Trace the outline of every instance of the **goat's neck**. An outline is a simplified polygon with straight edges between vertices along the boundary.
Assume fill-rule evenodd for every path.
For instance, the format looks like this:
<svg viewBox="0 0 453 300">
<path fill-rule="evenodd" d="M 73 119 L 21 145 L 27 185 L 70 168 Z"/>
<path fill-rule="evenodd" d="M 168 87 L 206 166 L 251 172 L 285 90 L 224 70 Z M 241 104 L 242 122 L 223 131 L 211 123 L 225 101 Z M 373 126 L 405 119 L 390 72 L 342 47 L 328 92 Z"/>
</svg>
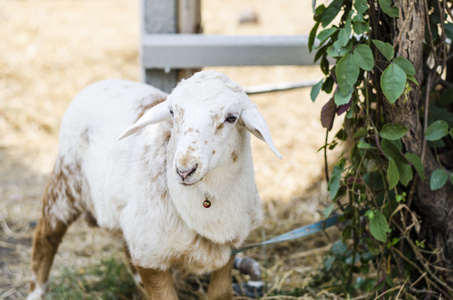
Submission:
<svg viewBox="0 0 453 300">
<path fill-rule="evenodd" d="M 170 195 L 175 206 L 182 219 L 188 226 L 199 234 L 218 243 L 227 243 L 240 244 L 247 236 L 254 222 L 253 215 L 254 210 L 260 209 L 254 178 L 253 166 L 251 154 L 249 133 L 243 135 L 242 148 L 236 163 L 222 164 L 207 174 L 204 179 L 192 186 L 185 186 L 172 180 L 168 181 Z M 208 209 L 203 206 L 204 200 L 208 200 L 212 203 Z M 167 170 L 171 172 L 174 168 L 167 166 Z"/>
</svg>

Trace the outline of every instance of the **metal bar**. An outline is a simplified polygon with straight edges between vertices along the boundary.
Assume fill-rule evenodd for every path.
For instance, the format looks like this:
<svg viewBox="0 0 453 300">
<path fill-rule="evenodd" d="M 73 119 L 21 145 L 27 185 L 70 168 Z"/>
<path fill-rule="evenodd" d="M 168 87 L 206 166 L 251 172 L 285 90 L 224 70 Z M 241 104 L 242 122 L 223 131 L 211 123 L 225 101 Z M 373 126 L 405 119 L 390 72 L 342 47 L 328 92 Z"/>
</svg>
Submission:
<svg viewBox="0 0 453 300">
<path fill-rule="evenodd" d="M 314 53 L 310 54 L 308 50 L 308 36 L 304 35 L 288 36 L 234 36 L 189 34 L 144 34 L 142 36 L 142 49 L 143 67 L 147 69 L 164 69 L 168 70 L 176 68 L 200 68 L 206 66 L 259 66 L 282 65 L 313 65 Z"/>
<path fill-rule="evenodd" d="M 301 88 L 310 87 L 316 84 L 321 80 L 319 79 L 315 80 L 310 80 L 294 82 L 283 82 L 270 84 L 266 84 L 246 87 L 244 89 L 245 92 L 250 95 L 252 94 L 256 94 L 274 92 L 283 91 Z"/>
</svg>

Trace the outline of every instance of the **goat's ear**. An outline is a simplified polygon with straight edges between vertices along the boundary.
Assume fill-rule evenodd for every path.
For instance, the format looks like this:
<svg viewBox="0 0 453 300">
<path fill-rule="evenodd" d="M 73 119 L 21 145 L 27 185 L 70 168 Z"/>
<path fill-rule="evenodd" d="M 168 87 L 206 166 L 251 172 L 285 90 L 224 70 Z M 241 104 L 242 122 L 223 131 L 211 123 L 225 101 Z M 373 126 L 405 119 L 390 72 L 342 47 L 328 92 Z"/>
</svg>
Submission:
<svg viewBox="0 0 453 300">
<path fill-rule="evenodd" d="M 278 158 L 281 160 L 282 156 L 273 143 L 267 123 L 263 117 L 258 111 L 256 107 L 252 107 L 246 109 L 242 111 L 241 115 L 241 119 L 244 123 L 247 129 L 256 137 L 265 142 Z"/>
<path fill-rule="evenodd" d="M 169 119 L 171 118 L 171 114 L 169 110 L 167 101 L 165 101 L 153 107 L 149 110 L 133 125 L 129 128 L 121 135 L 119 137 L 120 140 L 128 136 L 136 133 L 145 127 L 151 124 L 155 124 Z"/>
</svg>

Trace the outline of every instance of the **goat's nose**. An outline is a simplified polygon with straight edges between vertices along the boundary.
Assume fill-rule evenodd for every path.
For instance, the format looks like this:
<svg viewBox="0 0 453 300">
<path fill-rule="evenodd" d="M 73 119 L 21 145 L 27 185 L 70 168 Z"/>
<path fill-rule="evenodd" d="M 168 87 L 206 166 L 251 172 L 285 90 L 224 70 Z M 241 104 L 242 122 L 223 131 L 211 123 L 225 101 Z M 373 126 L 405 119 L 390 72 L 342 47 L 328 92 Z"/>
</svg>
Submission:
<svg viewBox="0 0 453 300">
<path fill-rule="evenodd" d="M 183 180 L 185 179 L 195 172 L 198 166 L 196 163 L 193 167 L 190 167 L 181 169 L 177 168 L 177 172 Z"/>
</svg>

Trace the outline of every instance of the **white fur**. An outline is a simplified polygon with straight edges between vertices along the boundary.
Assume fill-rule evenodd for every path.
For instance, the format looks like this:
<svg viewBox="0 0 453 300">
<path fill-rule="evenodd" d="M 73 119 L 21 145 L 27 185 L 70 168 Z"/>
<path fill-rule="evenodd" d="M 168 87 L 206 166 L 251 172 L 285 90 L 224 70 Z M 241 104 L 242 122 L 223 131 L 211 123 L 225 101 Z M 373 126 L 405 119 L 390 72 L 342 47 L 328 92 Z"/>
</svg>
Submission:
<svg viewBox="0 0 453 300">
<path fill-rule="evenodd" d="M 99 226 L 111 229 L 119 229 L 123 232 L 134 263 L 142 267 L 166 270 L 172 266 L 180 266 L 194 273 L 208 272 L 219 268 L 226 264 L 230 256 L 231 248 L 240 246 L 253 228 L 260 222 L 262 215 L 254 178 L 249 131 L 265 141 L 276 155 L 280 155 L 273 144 L 265 121 L 240 87 L 222 74 L 213 71 L 198 73 L 191 78 L 180 83 L 168 97 L 166 101 L 149 110 L 138 122 L 142 108 L 168 96 L 162 92 L 144 84 L 118 80 L 102 81 L 89 86 L 77 96 L 68 109 L 61 126 L 59 160 L 68 170 L 78 165 L 82 173 L 78 182 L 84 182 L 78 206 L 80 210 L 89 210 L 96 218 Z M 197 168 L 184 182 L 176 170 L 191 170 L 196 164 Z M 65 219 L 64 207 L 54 207 L 53 212 L 58 219 Z M 230 113 L 239 118 L 234 125 L 224 121 Z M 203 207 L 203 202 L 207 199 L 212 202 L 210 208 Z M 118 136 L 130 127 L 122 136 L 126 138 L 118 142 Z M 171 133 L 170 140 L 165 139 Z M 174 113 L 172 118 L 170 108 Z"/>
<path fill-rule="evenodd" d="M 27 300 L 41 300 L 45 299 L 45 297 L 47 289 L 47 283 L 40 285 L 36 283 L 36 276 L 34 273 L 31 279 L 36 285 L 34 290 L 27 296 Z"/>
</svg>

